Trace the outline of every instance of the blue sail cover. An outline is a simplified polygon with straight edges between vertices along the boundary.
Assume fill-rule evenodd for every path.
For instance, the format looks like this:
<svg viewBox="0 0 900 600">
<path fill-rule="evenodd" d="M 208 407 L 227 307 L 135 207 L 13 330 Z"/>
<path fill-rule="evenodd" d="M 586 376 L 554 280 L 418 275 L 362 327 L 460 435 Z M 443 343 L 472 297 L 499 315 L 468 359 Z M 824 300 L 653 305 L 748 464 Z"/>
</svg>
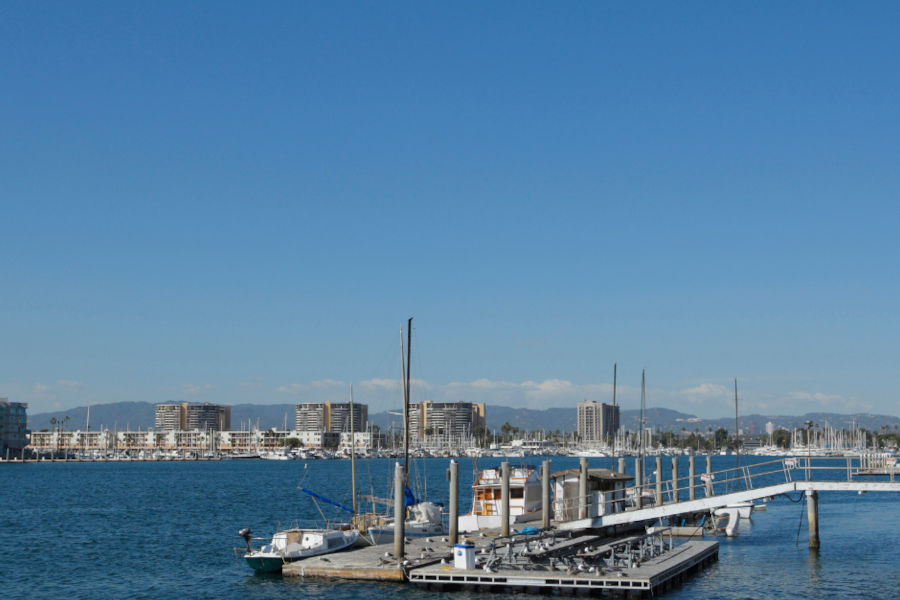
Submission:
<svg viewBox="0 0 900 600">
<path fill-rule="evenodd" d="M 304 492 L 313 497 L 323 501 L 327 503 L 342 509 L 353 514 L 353 510 L 339 503 L 335 502 L 316 493 L 303 487 L 299 488 Z"/>
</svg>

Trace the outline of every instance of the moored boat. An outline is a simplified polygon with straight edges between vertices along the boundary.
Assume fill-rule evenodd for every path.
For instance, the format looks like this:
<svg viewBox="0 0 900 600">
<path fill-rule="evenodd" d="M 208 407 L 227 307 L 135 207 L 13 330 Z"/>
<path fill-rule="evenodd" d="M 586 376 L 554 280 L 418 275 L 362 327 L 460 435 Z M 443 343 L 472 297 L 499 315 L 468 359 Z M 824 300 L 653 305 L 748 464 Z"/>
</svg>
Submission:
<svg viewBox="0 0 900 600">
<path fill-rule="evenodd" d="M 473 504 L 470 513 L 459 517 L 459 532 L 468 532 L 501 527 L 501 492 L 502 484 L 499 467 L 482 470 L 473 484 Z M 542 517 L 541 485 L 535 467 L 527 465 L 510 468 L 509 487 L 509 514 L 510 524 L 531 521 Z"/>
<path fill-rule="evenodd" d="M 358 537 L 358 532 L 354 530 L 320 529 L 308 529 L 293 528 L 276 532 L 273 536 L 271 542 L 255 550 L 250 547 L 250 529 L 243 529 L 239 533 L 247 542 L 247 551 L 243 556 L 252 569 L 262 572 L 280 572 L 283 564 L 298 561 L 309 557 L 341 551 L 353 545 Z"/>
</svg>

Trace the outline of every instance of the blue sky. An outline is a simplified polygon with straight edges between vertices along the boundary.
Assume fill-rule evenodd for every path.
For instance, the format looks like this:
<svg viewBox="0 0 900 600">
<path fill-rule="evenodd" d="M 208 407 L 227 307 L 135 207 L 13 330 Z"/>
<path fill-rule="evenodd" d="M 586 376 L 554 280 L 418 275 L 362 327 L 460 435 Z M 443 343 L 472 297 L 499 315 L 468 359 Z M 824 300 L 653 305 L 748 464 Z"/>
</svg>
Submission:
<svg viewBox="0 0 900 600">
<path fill-rule="evenodd" d="M 900 90 L 900 5 L 893 3 L 483 3 L 272 3 L 3 2 L 0 12 L 0 395 L 30 403 L 32 412 L 114 401 L 292 402 L 346 397 L 352 380 L 358 400 L 378 410 L 399 404 L 399 330 L 414 315 L 414 399 L 463 399 L 537 408 L 611 399 L 612 364 L 619 364 L 620 402 L 637 407 L 641 367 L 647 369 L 649 403 L 713 418 L 731 414 L 732 378 L 739 379 L 742 411 L 781 414 L 819 410 L 900 414 L 898 369 Z"/>
</svg>

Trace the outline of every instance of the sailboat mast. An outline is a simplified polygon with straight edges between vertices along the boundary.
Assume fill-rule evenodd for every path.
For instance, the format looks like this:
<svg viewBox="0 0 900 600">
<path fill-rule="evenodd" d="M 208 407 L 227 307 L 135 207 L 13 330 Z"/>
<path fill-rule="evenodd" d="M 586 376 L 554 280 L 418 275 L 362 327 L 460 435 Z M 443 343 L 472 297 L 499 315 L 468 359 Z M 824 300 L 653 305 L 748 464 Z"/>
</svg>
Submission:
<svg viewBox="0 0 900 600">
<path fill-rule="evenodd" d="M 645 390 L 645 370 L 642 368 L 641 398 L 640 441 L 639 447 L 642 477 L 642 478 L 646 479 L 645 458 L 645 444 L 644 433 L 646 421 L 645 412 L 646 397 Z M 639 486 L 643 485 L 643 481 L 637 483 Z"/>
<path fill-rule="evenodd" d="M 351 382 L 350 387 L 350 425 L 351 457 L 352 487 L 351 491 L 352 495 L 352 506 L 354 518 L 356 517 L 357 511 L 356 467 L 355 460 L 355 425 L 354 414 L 353 391 L 353 387 Z"/>
<path fill-rule="evenodd" d="M 735 377 L 734 381 L 735 399 L 735 440 L 736 462 L 736 466 L 740 469 L 740 453 L 739 434 L 738 411 L 738 397 L 737 380 Z"/>
<path fill-rule="evenodd" d="M 614 363 L 614 373 L 613 396 L 613 426 L 613 433 L 611 441 L 611 470 L 615 471 L 616 467 L 615 462 L 615 455 L 616 435 L 618 428 L 618 421 L 616 418 L 616 413 L 615 409 L 616 403 L 616 391 L 617 369 L 617 363 Z"/>
</svg>

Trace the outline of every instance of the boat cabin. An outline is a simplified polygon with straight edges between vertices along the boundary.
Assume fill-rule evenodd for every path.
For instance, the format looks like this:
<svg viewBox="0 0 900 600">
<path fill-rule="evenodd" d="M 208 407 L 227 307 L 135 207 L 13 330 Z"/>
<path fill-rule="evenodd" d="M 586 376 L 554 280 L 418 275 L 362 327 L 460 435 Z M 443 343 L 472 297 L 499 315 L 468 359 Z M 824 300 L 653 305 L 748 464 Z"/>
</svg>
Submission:
<svg viewBox="0 0 900 600">
<path fill-rule="evenodd" d="M 634 477 L 603 468 L 596 468 L 587 470 L 587 517 L 591 518 L 625 511 L 626 486 Z M 554 519 L 561 522 L 579 519 L 579 489 L 580 469 L 569 469 L 552 473 L 550 477 L 554 496 Z"/>
</svg>

